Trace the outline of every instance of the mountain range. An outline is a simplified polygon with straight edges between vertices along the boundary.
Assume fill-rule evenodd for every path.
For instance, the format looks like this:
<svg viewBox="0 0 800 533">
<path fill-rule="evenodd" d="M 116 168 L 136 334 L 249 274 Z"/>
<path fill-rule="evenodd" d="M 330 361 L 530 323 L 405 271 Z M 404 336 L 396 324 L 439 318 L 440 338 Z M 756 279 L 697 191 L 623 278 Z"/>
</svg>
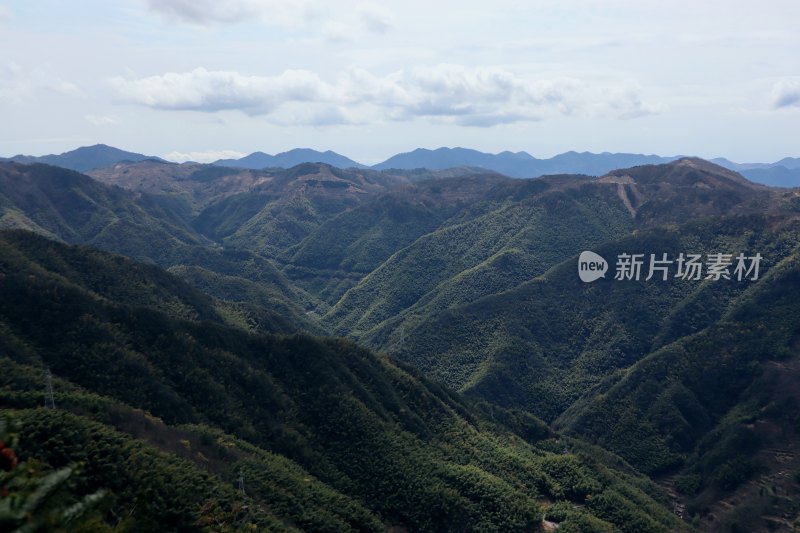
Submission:
<svg viewBox="0 0 800 533">
<path fill-rule="evenodd" d="M 689 530 L 670 511 L 664 491 L 630 468 L 577 439 L 552 436 L 544 423 L 526 412 L 477 405 L 385 357 L 340 339 L 275 334 L 261 324 L 263 314 L 246 292 L 237 301 L 216 299 L 160 268 L 86 246 L 69 246 L 24 230 L 0 232 L 0 362 L 5 369 L 0 386 L 5 428 L 12 424 L 16 454 L 37 469 L 9 488 L 17 498 L 34 498 L 38 472 L 83 465 L 70 491 L 59 496 L 67 504 L 100 487 L 107 492 L 106 513 L 96 512 L 82 528 L 97 532 L 123 527 L 136 530 L 205 531 L 450 531 L 473 530 L 529 531 L 553 520 L 567 528 L 658 532 Z M 49 168 L 57 180 L 72 177 L 70 171 L 37 165 L 28 168 L 11 162 L 0 169 L 38 184 Z M 237 251 L 211 265 L 216 275 L 243 280 L 228 266 L 257 260 Z M 93 194 L 77 181 L 62 196 Z M 41 408 L 45 381 L 52 391 L 53 408 Z M 41 204 L 27 213 L 56 233 L 61 227 L 35 215 Z M 81 207 L 67 201 L 59 213 L 82 212 Z M 251 285 L 269 291 L 275 283 L 262 279 Z M 37 524 L 45 531 L 61 524 L 50 522 Z M 214 278 L 209 285 L 224 288 L 225 283 Z M 65 237 L 82 240 L 83 236 L 60 232 Z M 262 264 L 249 273 L 261 275 Z"/>
<path fill-rule="evenodd" d="M 269 168 L 289 168 L 304 163 L 322 162 L 340 168 L 368 168 L 346 157 L 331 151 L 320 152 L 315 150 L 304 148 L 298 148 L 274 155 L 270 155 L 263 152 L 256 152 L 238 159 L 225 159 L 216 161 L 214 165 L 242 168 L 258 169 Z"/>
<path fill-rule="evenodd" d="M 217 166 L 259 170 L 267 168 L 289 168 L 304 163 L 324 163 L 339 168 L 348 168 L 384 170 L 443 169 L 471 167 L 494 171 L 514 178 L 529 178 L 553 174 L 582 174 L 598 176 L 616 169 L 641 165 L 667 163 L 681 157 L 620 153 L 567 152 L 547 159 L 538 159 L 523 151 L 492 154 L 464 148 L 443 148 L 433 150 L 420 148 L 410 152 L 398 154 L 370 167 L 329 150 L 322 152 L 306 148 L 299 148 L 273 155 L 262 152 L 255 152 L 239 159 L 222 159 L 213 163 Z M 101 144 L 78 149 L 58 155 L 48 155 L 39 157 L 18 155 L 0 160 L 11 160 L 24 163 L 41 162 L 83 172 L 109 166 L 121 162 L 137 162 L 150 159 L 164 161 L 157 157 L 128 152 Z M 736 163 L 724 158 L 712 159 L 713 163 L 738 172 L 755 182 L 778 187 L 800 187 L 800 158 L 788 157 L 773 163 Z"/>
<path fill-rule="evenodd" d="M 417 149 L 411 152 L 396 155 L 373 167 L 377 169 L 402 169 L 423 168 L 440 169 L 454 167 L 477 167 L 492 170 L 511 177 L 522 178 L 530 178 L 550 174 L 576 174 L 599 175 L 614 169 L 643 164 L 666 163 L 678 157 L 667 158 L 651 155 L 616 153 L 604 153 L 600 154 L 567 152 L 548 159 L 538 159 L 525 152 L 502 152 L 494 155 L 464 148 L 440 148 L 435 150 Z"/>
<path fill-rule="evenodd" d="M 103 144 L 97 144 L 80 148 L 57 155 L 53 154 L 41 156 L 18 155 L 6 158 L 0 157 L 0 160 L 11 161 L 22 163 L 44 163 L 82 172 L 111 165 L 124 161 L 130 161 L 135 162 L 150 159 L 161 160 L 160 158 L 126 151 Z"/>
<path fill-rule="evenodd" d="M 793 531 L 800 525 L 796 496 L 800 491 L 800 308 L 799 192 L 754 183 L 736 171 L 694 157 L 615 169 L 598 176 L 565 173 L 519 180 L 472 164 L 439 170 L 342 168 L 319 162 L 282 168 L 252 169 L 144 160 L 120 162 L 84 173 L 42 164 L 0 162 L 0 361 L 8 370 L 0 380 L 0 401 L 18 426 L 19 456 L 53 469 L 84 462 L 70 500 L 106 487 L 110 511 L 93 516 L 96 524 L 122 528 L 127 515 L 136 529 L 395 531 Z M 750 279 L 614 279 L 615 259 L 627 253 L 675 259 L 681 254 L 740 254 L 762 256 L 760 274 Z M 584 284 L 577 275 L 579 254 L 588 249 L 609 260 L 607 278 Z M 46 368 L 51 370 L 55 409 L 47 409 Z"/>
</svg>

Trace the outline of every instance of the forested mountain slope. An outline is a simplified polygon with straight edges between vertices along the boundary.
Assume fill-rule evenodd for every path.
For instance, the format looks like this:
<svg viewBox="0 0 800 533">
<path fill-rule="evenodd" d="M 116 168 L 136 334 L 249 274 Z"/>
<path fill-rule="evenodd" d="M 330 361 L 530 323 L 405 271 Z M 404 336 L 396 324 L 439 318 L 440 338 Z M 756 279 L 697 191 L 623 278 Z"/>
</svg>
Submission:
<svg viewBox="0 0 800 533">
<path fill-rule="evenodd" d="M 2 404 L 19 422 L 20 457 L 58 467 L 74 461 L 85 461 L 75 491 L 106 487 L 112 494 L 103 520 L 142 532 L 156 524 L 167 530 L 241 530 L 250 524 L 261 530 L 380 531 L 391 525 L 422 531 L 496 530 L 529 531 L 540 525 L 544 504 L 557 500 L 551 515 L 566 528 L 635 531 L 669 531 L 680 527 L 656 487 L 616 461 L 576 441 L 553 442 L 544 426 L 530 417 L 520 428 L 527 441 L 484 419 L 475 406 L 416 374 L 347 341 L 297 336 L 254 335 L 216 322 L 209 300 L 163 272 L 95 251 L 47 242 L 35 235 L 20 232 L 2 235 L 4 251 L 0 265 L 0 323 L 4 371 L 0 383 Z M 55 410 L 35 408 L 45 403 L 43 366 L 52 369 Z M 232 489 L 243 478 L 244 494 Z M 129 303 L 129 293 L 141 295 Z"/>
<path fill-rule="evenodd" d="M 3 347 L 20 379 L 7 378 L 8 394 L 19 408 L 41 405 L 42 363 L 47 363 L 72 399 L 84 394 L 126 412 L 115 422 L 75 404 L 70 424 L 100 423 L 130 439 L 141 408 L 164 420 L 153 427 L 174 436 L 168 445 L 138 434 L 148 445 L 190 459 L 201 472 L 208 467 L 176 441 L 203 438 L 208 447 L 224 432 L 255 455 L 277 452 L 299 479 L 316 479 L 329 504 L 312 504 L 337 524 L 331 501 L 344 497 L 356 523 L 430 530 L 449 522 L 512 531 L 536 526 L 548 501 L 568 499 L 552 507 L 552 517 L 566 511 L 574 521 L 602 518 L 630 531 L 677 527 L 650 484 L 633 478 L 621 461 L 574 438 L 607 448 L 665 485 L 704 529 L 729 531 L 738 520 L 756 530 L 793 524 L 794 459 L 800 440 L 795 433 L 797 311 L 794 307 L 800 193 L 757 185 L 722 167 L 692 158 L 620 170 L 598 177 L 563 175 L 523 181 L 469 170 L 455 172 L 343 170 L 320 164 L 262 171 L 152 162 L 123 163 L 93 172 L 105 185 L 80 174 L 42 165 L 0 164 L 2 227 L 23 227 L 65 242 L 89 244 L 161 265 L 174 275 L 87 248 L 73 248 L 18 232 L 3 236 Z M 705 260 L 716 253 L 761 255 L 758 279 L 647 279 L 613 280 L 620 254 L 672 258 L 697 253 Z M 607 278 L 584 284 L 577 275 L 577 257 L 588 249 L 608 260 Z M 578 489 L 552 486 L 549 460 L 569 462 L 569 477 L 596 480 Z M 347 341 L 266 335 L 300 332 L 348 336 L 387 355 L 376 355 Z M 301 510 L 234 518 L 297 525 Z M 601 510 L 645 508 L 661 526 Z M 228 485 L 236 477 L 229 463 L 211 472 Z M 557 442 L 537 416 L 572 437 Z M 230 498 L 213 511 L 234 521 Z M 19 418 L 41 422 L 53 413 L 24 412 Z M 503 512 L 487 511 L 485 493 Z M 600 499 L 595 492 L 613 490 L 616 495 Z M 258 497 L 274 498 L 274 484 Z M 375 456 L 351 450 L 378 450 Z"/>
<path fill-rule="evenodd" d="M 792 496 L 797 492 L 798 453 L 800 446 L 798 367 L 800 328 L 800 227 L 797 222 L 771 221 L 770 228 L 760 233 L 757 227 L 742 225 L 750 245 L 770 259 L 770 270 L 757 281 L 721 299 L 707 290 L 694 301 L 677 307 L 660 331 L 674 330 L 658 337 L 645 356 L 624 371 L 613 374 L 570 407 L 555 424 L 621 454 L 641 470 L 649 473 L 676 472 L 675 487 L 686 496 L 691 513 L 704 513 L 706 526 L 782 530 L 793 529 L 800 517 Z M 710 319 L 704 326 L 693 308 L 700 310 Z M 688 323 L 694 327 L 675 334 Z"/>
<path fill-rule="evenodd" d="M 107 187 L 80 173 L 43 164 L 25 165 L 14 163 L 0 163 L 0 226 L 4 228 L 17 228 L 28 229 L 66 242 L 91 244 L 104 249 L 116 251 L 137 259 L 164 262 L 177 260 L 186 248 L 208 242 L 186 225 L 186 221 L 167 205 L 163 205 L 158 197 L 141 196 L 117 187 Z"/>
</svg>

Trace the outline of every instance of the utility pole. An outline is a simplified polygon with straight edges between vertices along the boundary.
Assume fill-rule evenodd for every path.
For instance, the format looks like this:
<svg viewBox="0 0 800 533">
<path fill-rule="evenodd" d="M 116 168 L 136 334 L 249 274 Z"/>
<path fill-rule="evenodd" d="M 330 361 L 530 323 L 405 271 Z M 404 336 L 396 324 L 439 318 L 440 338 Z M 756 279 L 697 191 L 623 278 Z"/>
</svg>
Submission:
<svg viewBox="0 0 800 533">
<path fill-rule="evenodd" d="M 54 400 L 53 388 L 52 383 L 52 375 L 49 367 L 46 367 L 45 373 L 46 385 L 45 408 L 50 409 L 55 409 Z"/>
<path fill-rule="evenodd" d="M 245 488 L 245 479 L 243 471 L 240 470 L 239 476 L 238 479 L 238 488 L 241 493 L 244 494 L 246 493 Z"/>
</svg>

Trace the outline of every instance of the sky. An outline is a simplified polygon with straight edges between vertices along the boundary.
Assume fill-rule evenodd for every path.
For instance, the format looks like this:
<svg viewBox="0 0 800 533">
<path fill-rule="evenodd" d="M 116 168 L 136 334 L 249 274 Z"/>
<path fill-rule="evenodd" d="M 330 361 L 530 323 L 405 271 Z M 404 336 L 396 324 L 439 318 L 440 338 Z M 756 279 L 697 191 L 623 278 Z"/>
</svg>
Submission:
<svg viewBox="0 0 800 533">
<path fill-rule="evenodd" d="M 793 0 L 738 1 L 562 0 L 425 1 L 189 0 L 0 0 L 0 156 L 54 154 L 97 143 L 174 160 L 210 161 L 262 151 L 272 154 L 298 147 L 332 150 L 369 165 L 418 147 L 462 146 L 488 152 L 525 151 L 543 159 L 569 150 L 725 157 L 738 162 L 770 162 L 800 153 L 800 2 Z"/>
</svg>

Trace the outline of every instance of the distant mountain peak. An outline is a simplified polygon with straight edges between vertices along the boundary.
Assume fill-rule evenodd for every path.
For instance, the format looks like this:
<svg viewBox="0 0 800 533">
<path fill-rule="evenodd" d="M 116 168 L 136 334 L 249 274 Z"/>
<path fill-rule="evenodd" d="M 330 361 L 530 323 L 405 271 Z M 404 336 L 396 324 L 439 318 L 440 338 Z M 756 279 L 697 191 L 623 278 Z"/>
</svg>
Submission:
<svg viewBox="0 0 800 533">
<path fill-rule="evenodd" d="M 531 178 L 551 174 L 583 174 L 599 176 L 618 168 L 623 168 L 643 164 L 665 163 L 675 159 L 651 155 L 629 154 L 599 154 L 571 151 L 546 159 L 539 159 L 523 151 L 518 152 L 504 151 L 496 154 L 486 153 L 471 149 L 459 147 L 442 147 L 434 149 L 418 148 L 412 151 L 396 155 L 373 167 L 380 170 L 389 169 L 405 169 L 426 168 L 436 170 L 458 167 L 485 168 L 511 177 L 522 178 Z"/>
<path fill-rule="evenodd" d="M 701 170 L 712 173 L 725 176 L 739 182 L 745 181 L 743 182 L 751 183 L 751 182 L 738 173 L 716 163 L 694 156 L 690 156 L 686 157 L 682 157 L 668 164 L 677 167 L 688 167 Z"/>
<path fill-rule="evenodd" d="M 505 151 L 490 153 L 460 146 L 442 146 L 435 148 L 416 148 L 411 151 L 397 154 L 371 167 L 367 166 L 329 149 L 321 151 L 306 147 L 294 148 L 274 155 L 263 151 L 256 151 L 238 159 L 221 159 L 211 164 L 218 166 L 248 169 L 281 168 L 288 169 L 303 163 L 324 163 L 334 167 L 383 170 L 407 170 L 424 169 L 435 171 L 464 168 L 488 170 L 515 178 L 532 178 L 548 175 L 576 174 L 602 176 L 614 170 L 643 165 L 668 163 L 676 160 L 693 159 L 680 156 L 663 156 L 648 154 L 576 151 L 572 150 L 544 159 L 539 159 L 524 151 Z M 12 160 L 22 163 L 44 163 L 85 172 L 124 162 L 137 162 L 148 160 L 164 162 L 161 158 L 125 151 L 99 142 L 60 154 L 52 154 L 38 157 L 34 156 L 18 155 L 0 160 Z M 751 181 L 773 186 L 790 187 L 800 186 L 800 158 L 786 157 L 774 163 L 737 163 L 725 158 L 713 158 L 710 163 L 739 173 Z"/>
<path fill-rule="evenodd" d="M 59 154 L 51 154 L 39 157 L 33 156 L 18 155 L 9 159 L 23 163 L 44 163 L 81 172 L 112 165 L 124 161 L 136 162 L 148 159 L 154 159 L 164 161 L 159 158 L 122 150 L 105 144 L 94 144 L 96 145 L 84 146 Z"/>
<path fill-rule="evenodd" d="M 238 159 L 230 159 L 218 160 L 213 164 L 221 166 L 255 169 L 272 168 L 291 168 L 304 163 L 323 163 L 340 168 L 366 168 L 368 167 L 330 150 L 322 152 L 309 148 L 295 148 L 290 150 L 273 155 L 263 152 L 255 152 Z"/>
</svg>

